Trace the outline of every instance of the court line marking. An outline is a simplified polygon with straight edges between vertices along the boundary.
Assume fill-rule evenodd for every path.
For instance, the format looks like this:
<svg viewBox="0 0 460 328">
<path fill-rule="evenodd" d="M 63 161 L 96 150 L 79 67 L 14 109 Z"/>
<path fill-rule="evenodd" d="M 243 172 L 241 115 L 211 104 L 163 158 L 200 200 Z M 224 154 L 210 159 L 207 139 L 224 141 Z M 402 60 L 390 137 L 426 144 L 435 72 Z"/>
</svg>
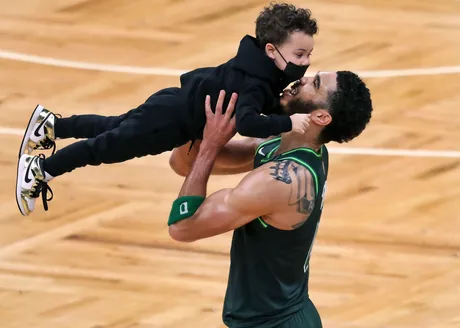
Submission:
<svg viewBox="0 0 460 328">
<path fill-rule="evenodd" d="M 430 150 L 408 149 L 399 149 L 377 148 L 342 147 L 328 147 L 328 149 L 331 154 L 348 155 L 356 155 L 379 156 L 411 157 L 434 158 L 460 158 L 460 151 L 450 150 Z M 6 135 L 23 136 L 25 130 L 5 127 L 0 127 L 0 135 Z"/>
<path fill-rule="evenodd" d="M 0 50 L 0 58 L 26 62 L 44 65 L 77 69 L 94 70 L 98 71 L 124 73 L 150 75 L 179 76 L 187 71 L 186 70 L 163 68 L 149 67 L 142 67 L 115 65 L 110 65 L 57 59 L 49 57 L 45 57 Z M 351 148 L 341 147 L 339 148 L 330 148 L 330 153 L 349 155 L 397 156 L 412 157 L 433 157 L 460 158 L 460 151 L 440 150 L 441 151 L 423 150 L 398 149 L 358 148 Z M 448 74 L 453 74 L 460 73 L 460 66 L 450 66 L 446 67 L 442 67 L 411 69 L 371 71 L 358 71 L 357 73 L 362 77 L 388 77 L 411 76 L 427 75 Z M 0 134 L 11 135 L 23 135 L 23 131 L 19 129 L 0 127 Z"/>
<path fill-rule="evenodd" d="M 4 50 L 0 50 L 0 59 L 5 59 L 25 62 L 50 66 L 107 72 L 123 73 L 147 75 L 179 76 L 187 72 L 187 70 L 155 67 L 144 67 L 117 65 L 111 65 L 77 61 L 65 60 L 55 58 L 32 55 Z M 396 77 L 401 77 L 427 75 L 454 74 L 460 73 L 460 66 L 447 66 L 443 67 L 422 68 L 410 69 L 383 70 L 359 71 L 355 72 L 363 78 Z M 307 73 L 307 76 L 313 75 L 315 73 Z"/>
</svg>

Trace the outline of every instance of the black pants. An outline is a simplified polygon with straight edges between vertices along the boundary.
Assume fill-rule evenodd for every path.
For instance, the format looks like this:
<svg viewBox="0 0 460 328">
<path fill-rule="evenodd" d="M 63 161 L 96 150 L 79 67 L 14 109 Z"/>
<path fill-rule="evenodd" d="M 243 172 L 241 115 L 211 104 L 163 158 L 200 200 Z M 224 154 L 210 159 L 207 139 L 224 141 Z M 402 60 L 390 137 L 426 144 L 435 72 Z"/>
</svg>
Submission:
<svg viewBox="0 0 460 328">
<path fill-rule="evenodd" d="M 57 119 L 55 127 L 55 138 L 88 138 L 72 144 L 58 151 L 44 161 L 44 170 L 55 177 L 87 165 L 96 165 L 122 162 L 137 157 L 159 154 L 185 144 L 193 138 L 187 127 L 187 118 L 181 117 L 180 113 L 184 113 L 185 104 L 180 97 L 178 88 L 168 88 L 153 94 L 144 104 L 120 116 L 75 115 L 68 118 Z"/>
</svg>

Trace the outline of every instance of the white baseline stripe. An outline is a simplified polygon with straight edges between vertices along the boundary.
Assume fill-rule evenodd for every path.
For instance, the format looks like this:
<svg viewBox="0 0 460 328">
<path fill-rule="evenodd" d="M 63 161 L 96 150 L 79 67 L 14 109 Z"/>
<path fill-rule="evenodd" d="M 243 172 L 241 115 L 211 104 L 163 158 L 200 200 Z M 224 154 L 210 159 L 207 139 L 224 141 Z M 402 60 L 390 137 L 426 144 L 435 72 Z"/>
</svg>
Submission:
<svg viewBox="0 0 460 328">
<path fill-rule="evenodd" d="M 24 130 L 19 129 L 11 128 L 0 127 L 0 135 L 12 135 L 23 136 L 25 132 L 25 128 Z"/>
<path fill-rule="evenodd" d="M 333 148 L 328 148 L 331 154 L 354 155 L 381 156 L 390 156 L 413 157 L 421 157 L 444 158 L 460 158 L 460 151 L 455 151 L 441 150 L 437 151 L 425 150 L 398 149 L 360 148 L 349 148 L 343 147 L 337 148 L 331 147 Z M 0 127 L 0 135 L 7 135 L 24 136 L 24 130 L 4 127 Z"/>
<path fill-rule="evenodd" d="M 44 65 L 77 69 L 92 70 L 106 72 L 127 73 L 132 74 L 151 75 L 174 76 L 179 76 L 188 70 L 151 67 L 143 67 L 116 65 L 110 65 L 94 63 L 74 61 L 57 59 L 48 57 L 44 57 L 13 52 L 4 50 L 0 50 L 0 58 Z M 414 69 L 385 70 L 363 71 L 355 72 L 364 78 L 416 76 L 425 75 L 456 74 L 460 73 L 460 66 L 448 66 L 446 67 L 420 68 Z"/>
<path fill-rule="evenodd" d="M 440 150 L 439 151 L 433 150 L 392 149 L 378 148 L 328 148 L 329 152 L 334 154 L 353 155 L 383 156 L 391 156 L 414 157 L 451 158 L 460 158 L 460 151 Z"/>
<path fill-rule="evenodd" d="M 390 77 L 403 77 L 414 76 L 437 75 L 452 74 L 456 74 L 460 73 L 460 66 L 448 66 L 444 67 L 423 68 L 411 69 L 390 70 L 368 71 L 355 71 L 361 78 L 367 78 Z"/>
<path fill-rule="evenodd" d="M 44 65 L 78 69 L 93 70 L 106 72 L 127 73 L 133 74 L 152 75 L 175 76 L 179 76 L 187 71 L 183 70 L 162 68 L 137 67 L 131 66 L 111 65 L 83 62 L 63 60 L 47 57 L 36 56 L 0 50 L 0 58 Z"/>
</svg>

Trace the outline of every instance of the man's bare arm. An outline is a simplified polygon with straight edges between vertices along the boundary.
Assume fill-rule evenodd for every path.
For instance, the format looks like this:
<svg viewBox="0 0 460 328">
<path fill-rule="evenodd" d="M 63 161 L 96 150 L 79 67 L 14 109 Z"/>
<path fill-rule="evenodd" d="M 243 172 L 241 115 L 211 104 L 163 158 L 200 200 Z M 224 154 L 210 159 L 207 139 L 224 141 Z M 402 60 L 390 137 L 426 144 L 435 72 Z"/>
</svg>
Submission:
<svg viewBox="0 0 460 328">
<path fill-rule="evenodd" d="M 287 230 L 297 229 L 305 223 L 314 209 L 316 199 L 315 190 L 315 183 L 309 170 L 293 161 L 286 160 L 279 162 L 270 162 L 247 174 L 235 188 L 220 190 L 208 197 L 193 216 L 170 226 L 169 231 L 172 238 L 179 241 L 189 242 L 221 234 L 235 229 L 246 224 L 259 217 L 263 217 L 266 223 L 278 229 Z M 203 162 L 196 164 L 203 169 Z M 198 187 L 194 183 L 194 188 Z"/>
<path fill-rule="evenodd" d="M 288 186 L 283 186 L 270 177 L 265 170 L 255 170 L 244 177 L 237 187 L 233 188 L 220 190 L 207 197 L 193 216 L 169 226 L 169 233 L 172 238 L 178 241 L 189 242 L 221 234 L 235 229 L 253 220 L 257 217 L 270 214 L 285 203 L 290 189 Z M 279 197 L 284 188 L 285 197 Z M 272 188 L 277 184 L 279 188 Z M 198 163 L 200 158 L 196 158 Z M 196 170 L 192 170 L 192 174 Z"/>
<path fill-rule="evenodd" d="M 225 175 L 249 172 L 253 167 L 253 161 L 255 152 L 259 144 L 266 139 L 246 138 L 248 137 L 240 139 L 232 139 L 219 151 L 211 174 L 216 175 Z M 170 167 L 180 176 L 187 176 L 198 153 L 201 141 L 196 141 L 190 149 L 191 142 L 184 145 L 173 150 L 169 160 Z"/>
</svg>

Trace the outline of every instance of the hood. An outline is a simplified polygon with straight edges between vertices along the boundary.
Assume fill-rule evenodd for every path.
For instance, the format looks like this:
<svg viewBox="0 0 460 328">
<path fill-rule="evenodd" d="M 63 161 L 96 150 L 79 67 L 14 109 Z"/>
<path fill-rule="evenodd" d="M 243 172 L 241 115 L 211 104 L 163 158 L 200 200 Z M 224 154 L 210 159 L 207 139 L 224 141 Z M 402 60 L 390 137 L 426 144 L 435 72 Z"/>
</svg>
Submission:
<svg viewBox="0 0 460 328">
<path fill-rule="evenodd" d="M 264 49 L 261 48 L 256 38 L 246 35 L 240 42 L 237 54 L 234 59 L 232 64 L 234 68 L 238 69 L 248 74 L 257 78 L 263 79 L 270 83 L 276 90 L 283 89 L 288 85 L 283 80 L 283 73 L 275 64 L 273 60 L 266 55 Z"/>
</svg>

